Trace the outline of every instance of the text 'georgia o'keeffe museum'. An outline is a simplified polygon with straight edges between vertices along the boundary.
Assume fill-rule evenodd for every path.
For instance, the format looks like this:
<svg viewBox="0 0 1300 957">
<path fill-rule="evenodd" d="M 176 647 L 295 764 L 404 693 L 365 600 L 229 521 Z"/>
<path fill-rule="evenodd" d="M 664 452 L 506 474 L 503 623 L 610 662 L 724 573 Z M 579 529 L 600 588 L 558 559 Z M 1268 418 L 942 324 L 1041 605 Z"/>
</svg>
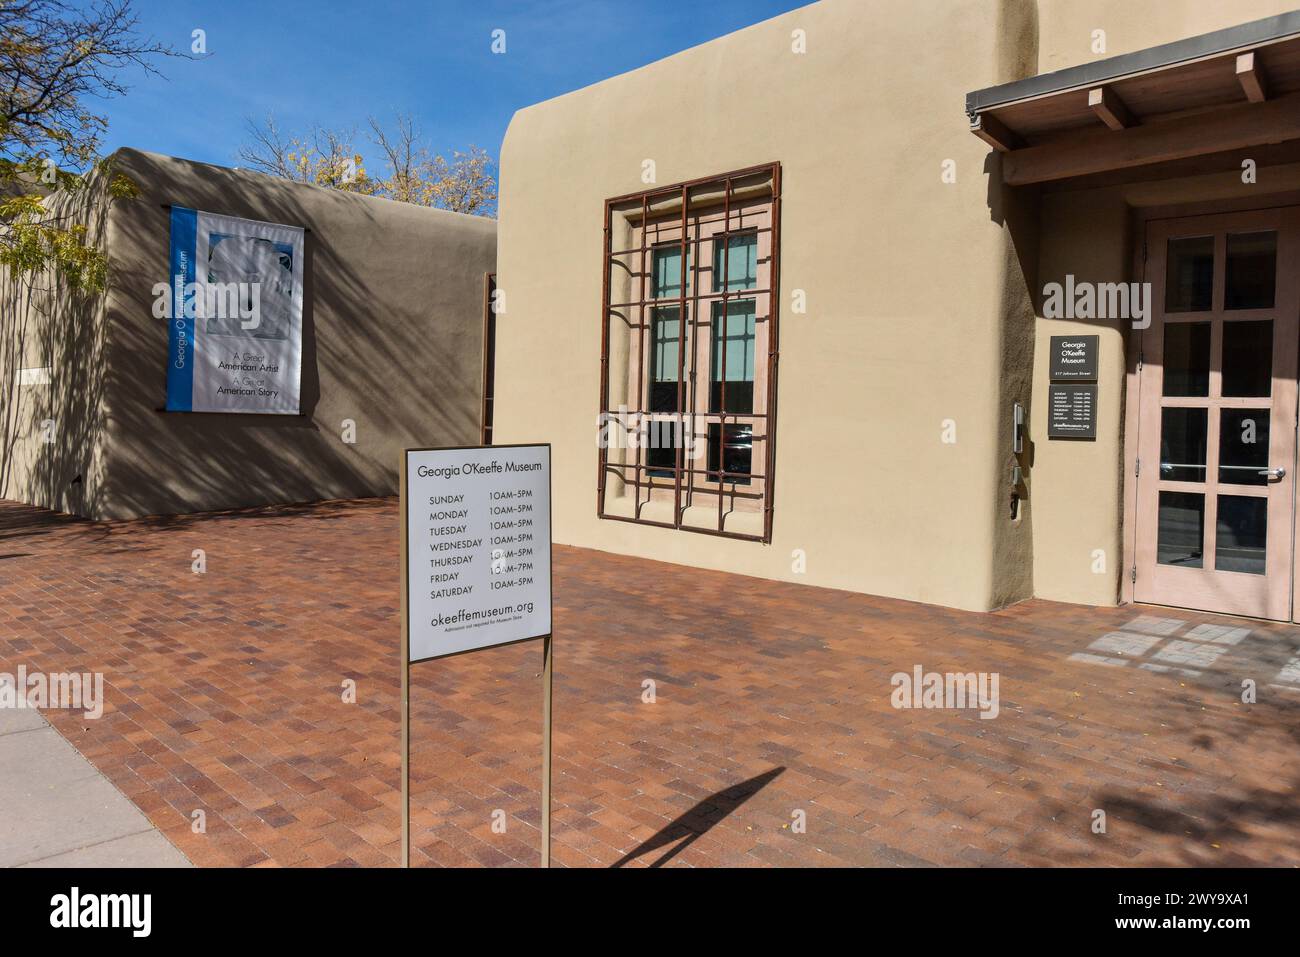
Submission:
<svg viewBox="0 0 1300 957">
<path fill-rule="evenodd" d="M 21 316 L 27 330 L 6 395 L 4 495 L 101 518 L 394 491 L 400 448 L 496 442 L 552 444 L 554 541 L 689 565 L 983 611 L 1032 597 L 1099 605 L 1136 601 L 1296 621 L 1296 417 L 1300 320 L 1300 12 L 1271 0 L 1132 2 L 1125 0 L 825 0 L 515 114 L 502 146 L 500 225 L 123 150 L 117 160 L 145 189 L 142 200 L 85 207 L 112 260 L 110 293 L 94 308 L 7 288 L 6 330 Z M 184 315 L 195 270 L 236 285 L 224 317 Z M 251 332 L 238 288 L 248 274 L 269 276 Z M 175 281 L 181 317 L 155 318 L 151 289 Z M 499 311 L 484 315 L 485 274 L 494 270 Z M 356 444 L 339 440 L 344 420 L 355 422 Z"/>
<path fill-rule="evenodd" d="M 504 141 L 497 283 L 511 306 L 498 325 L 493 394 L 496 441 L 550 440 L 554 459 L 554 524 L 558 541 L 642 557 L 973 609 L 992 609 L 1030 596 L 1100 605 L 1136 600 L 1288 620 L 1293 617 L 1297 328 L 1300 306 L 1300 13 L 1275 2 L 1138 4 L 1113 0 L 825 0 L 516 114 Z"/>
</svg>

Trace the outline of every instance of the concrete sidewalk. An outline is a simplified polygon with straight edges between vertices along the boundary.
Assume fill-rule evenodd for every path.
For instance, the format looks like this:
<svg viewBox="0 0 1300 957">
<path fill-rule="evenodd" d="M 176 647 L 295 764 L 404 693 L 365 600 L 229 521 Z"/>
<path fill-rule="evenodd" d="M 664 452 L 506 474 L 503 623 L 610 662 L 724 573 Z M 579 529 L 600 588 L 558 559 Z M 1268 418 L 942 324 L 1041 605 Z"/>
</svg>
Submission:
<svg viewBox="0 0 1300 957">
<path fill-rule="evenodd" d="M 189 867 L 189 861 L 152 825 L 142 812 L 34 710 L 0 709 L 0 867 Z"/>
</svg>

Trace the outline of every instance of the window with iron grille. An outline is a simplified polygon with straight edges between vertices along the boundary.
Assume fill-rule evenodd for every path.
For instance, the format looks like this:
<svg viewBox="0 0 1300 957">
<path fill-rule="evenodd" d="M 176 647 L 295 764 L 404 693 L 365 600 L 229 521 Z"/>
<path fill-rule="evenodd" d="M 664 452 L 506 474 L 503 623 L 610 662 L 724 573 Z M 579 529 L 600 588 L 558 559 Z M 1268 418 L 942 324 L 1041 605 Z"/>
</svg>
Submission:
<svg viewBox="0 0 1300 957">
<path fill-rule="evenodd" d="M 599 517 L 766 542 L 771 541 L 778 330 L 780 165 L 772 164 L 611 199 L 605 204 L 598 496 Z"/>
</svg>

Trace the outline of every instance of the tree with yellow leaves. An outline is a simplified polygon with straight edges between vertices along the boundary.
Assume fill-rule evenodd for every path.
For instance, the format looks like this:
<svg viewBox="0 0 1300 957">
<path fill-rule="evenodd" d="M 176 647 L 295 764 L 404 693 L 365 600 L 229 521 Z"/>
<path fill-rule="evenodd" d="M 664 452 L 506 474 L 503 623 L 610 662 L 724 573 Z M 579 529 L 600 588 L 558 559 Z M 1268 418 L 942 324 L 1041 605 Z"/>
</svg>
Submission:
<svg viewBox="0 0 1300 957">
<path fill-rule="evenodd" d="M 51 197 L 84 189 L 87 173 L 97 170 L 107 176 L 108 195 L 115 199 L 133 197 L 139 191 L 127 177 L 112 173 L 98 154 L 107 119 L 88 108 L 86 100 L 120 95 L 127 89 L 118 77 L 124 68 L 135 65 L 153 72 L 152 59 L 175 52 L 140 36 L 129 0 L 91 0 L 78 6 L 59 0 L 0 0 L 0 264 L 19 276 L 50 268 L 72 289 L 93 290 L 103 287 L 106 271 L 104 252 L 87 244 L 85 227 L 65 221 L 51 211 Z"/>
<path fill-rule="evenodd" d="M 283 178 L 347 191 L 369 194 L 375 192 L 375 183 L 368 177 L 362 156 L 353 149 L 354 131 L 337 131 L 315 126 L 307 136 L 287 135 L 277 127 L 274 117 L 269 116 L 262 124 L 247 121 L 249 141 L 238 149 L 238 158 L 244 165 L 256 171 Z"/>
<path fill-rule="evenodd" d="M 373 116 L 368 119 L 372 144 L 379 149 L 387 168 L 387 176 L 374 179 L 367 173 L 362 156 L 352 147 L 356 131 L 334 131 L 316 127 L 306 137 L 282 133 L 271 116 L 261 123 L 248 122 L 249 142 L 240 148 L 237 156 L 244 165 L 261 172 L 291 180 L 384 197 L 396 201 L 476 215 L 495 216 L 497 187 L 492 160 L 485 151 L 471 145 L 466 152 L 454 151 L 450 160 L 427 149 L 410 117 L 399 113 L 391 133 Z"/>
</svg>

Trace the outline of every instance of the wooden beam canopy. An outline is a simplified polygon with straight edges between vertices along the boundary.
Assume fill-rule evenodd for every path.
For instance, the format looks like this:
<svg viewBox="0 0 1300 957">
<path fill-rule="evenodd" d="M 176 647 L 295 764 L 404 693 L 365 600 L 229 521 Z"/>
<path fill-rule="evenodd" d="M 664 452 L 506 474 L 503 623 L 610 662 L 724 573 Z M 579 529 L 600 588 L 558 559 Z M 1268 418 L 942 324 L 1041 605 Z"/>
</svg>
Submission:
<svg viewBox="0 0 1300 957">
<path fill-rule="evenodd" d="M 965 105 L 971 131 L 1000 153 L 1002 181 L 1010 185 L 1102 177 L 1117 183 L 1200 167 L 1237 155 L 1237 163 L 1264 150 L 1282 163 L 1300 155 L 1300 11 L 1296 10 L 1209 33 L 968 92 Z"/>
<path fill-rule="evenodd" d="M 1088 105 L 1110 130 L 1118 131 L 1138 125 L 1131 112 L 1120 97 L 1109 87 L 1095 87 L 1088 91 Z"/>
<path fill-rule="evenodd" d="M 1236 60 L 1236 75 L 1248 100 L 1253 103 L 1262 103 L 1267 99 L 1268 93 L 1267 81 L 1256 51 L 1239 54 Z"/>
<path fill-rule="evenodd" d="M 1243 103 L 1217 111 L 1208 125 L 1204 115 L 1194 115 L 1116 132 L 1100 130 L 1006 153 L 1002 161 L 1003 181 L 1010 185 L 1031 184 L 1262 145 L 1300 139 L 1300 94 L 1292 94 L 1262 103 Z"/>
<path fill-rule="evenodd" d="M 1020 138 L 1005 126 L 1002 122 L 992 115 L 984 114 L 972 117 L 970 123 L 971 132 L 982 139 L 997 151 L 1005 153 L 1020 148 L 1023 144 Z"/>
</svg>

